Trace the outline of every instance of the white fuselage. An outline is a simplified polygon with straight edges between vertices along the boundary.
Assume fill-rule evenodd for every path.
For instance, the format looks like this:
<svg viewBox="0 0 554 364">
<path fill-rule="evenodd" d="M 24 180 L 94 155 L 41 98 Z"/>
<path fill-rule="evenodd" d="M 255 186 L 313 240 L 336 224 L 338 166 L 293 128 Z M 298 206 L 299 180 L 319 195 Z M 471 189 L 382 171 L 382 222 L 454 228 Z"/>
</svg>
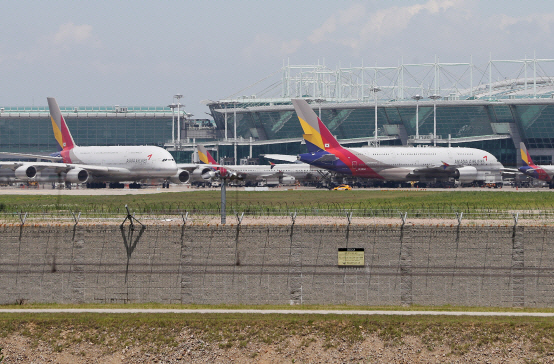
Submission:
<svg viewBox="0 0 554 364">
<path fill-rule="evenodd" d="M 69 151 L 69 160 L 63 160 L 67 163 L 72 163 L 76 165 L 83 165 L 83 168 L 89 170 L 94 180 L 113 181 L 136 181 L 151 178 L 169 178 L 175 175 L 178 170 L 173 156 L 166 150 L 162 148 L 154 146 L 93 146 L 89 147 L 75 147 Z M 108 171 L 96 170 L 92 167 L 106 167 Z"/>
<path fill-rule="evenodd" d="M 320 176 L 318 172 L 319 168 L 317 168 L 305 163 L 296 163 L 294 164 L 276 164 L 272 166 L 270 165 L 229 165 L 224 167 L 229 171 L 237 173 L 240 177 L 247 181 L 252 181 L 264 179 L 278 179 L 283 177 L 292 177 L 298 181 L 316 181 Z"/>
<path fill-rule="evenodd" d="M 368 157 L 368 161 L 367 165 L 378 173 L 386 180 L 399 181 L 411 180 L 415 179 L 409 174 L 415 174 L 417 177 L 417 170 L 447 165 L 452 166 L 474 167 L 478 170 L 476 180 L 480 180 L 501 181 L 501 174 L 502 164 L 491 154 L 482 150 L 471 148 L 467 148 L 417 147 L 413 148 L 391 147 L 382 147 L 380 148 L 350 148 Z M 442 175 L 431 171 L 425 174 L 424 178 L 419 178 L 419 180 Z"/>
<path fill-rule="evenodd" d="M 345 148 L 329 149 L 328 153 L 334 154 L 337 160 L 326 160 L 319 155 L 311 157 L 309 153 L 300 155 L 302 161 L 337 172 L 358 177 L 395 181 L 429 181 L 433 179 L 447 179 L 456 175 L 457 171 L 464 167 L 471 169 L 475 175 L 475 180 L 490 182 L 500 182 L 502 165 L 493 155 L 485 151 L 473 148 L 419 147 L 363 147 L 361 148 Z M 310 158 L 315 159 L 310 162 Z"/>
</svg>

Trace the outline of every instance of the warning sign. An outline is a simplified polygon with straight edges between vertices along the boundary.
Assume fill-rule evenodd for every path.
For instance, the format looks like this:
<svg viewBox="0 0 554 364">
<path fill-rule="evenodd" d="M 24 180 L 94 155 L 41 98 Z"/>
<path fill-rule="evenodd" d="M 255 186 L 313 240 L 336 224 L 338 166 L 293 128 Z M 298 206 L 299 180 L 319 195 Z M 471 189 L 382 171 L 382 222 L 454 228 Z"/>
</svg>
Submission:
<svg viewBox="0 0 554 364">
<path fill-rule="evenodd" d="M 363 248 L 338 248 L 338 267 L 363 267 L 365 263 L 364 259 L 365 253 Z"/>
</svg>

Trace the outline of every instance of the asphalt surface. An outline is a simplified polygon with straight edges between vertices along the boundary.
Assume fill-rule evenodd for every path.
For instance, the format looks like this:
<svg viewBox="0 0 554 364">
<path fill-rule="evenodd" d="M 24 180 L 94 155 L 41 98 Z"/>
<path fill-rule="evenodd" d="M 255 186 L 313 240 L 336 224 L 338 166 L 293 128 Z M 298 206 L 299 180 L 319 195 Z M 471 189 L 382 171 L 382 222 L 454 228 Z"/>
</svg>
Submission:
<svg viewBox="0 0 554 364">
<path fill-rule="evenodd" d="M 188 185 L 172 185 L 168 190 L 160 187 L 150 187 L 139 189 L 107 189 L 89 189 L 85 188 L 63 189 L 52 189 L 50 185 L 45 185 L 40 188 L 4 187 L 0 187 L 0 194 L 11 195 L 135 195 L 174 192 L 217 191 L 221 188 L 199 188 Z M 365 190 L 370 191 L 407 191 L 411 192 L 424 191 L 447 191 L 451 192 L 468 191 L 522 192 L 549 192 L 549 188 L 524 188 L 506 187 L 498 189 L 490 188 L 465 187 L 463 188 L 363 188 L 354 188 L 353 191 Z M 267 191 L 306 190 L 324 190 L 313 187 L 293 186 L 271 187 Z M 227 191 L 245 191 L 244 187 L 227 187 Z M 348 193 L 348 191 L 328 191 L 331 193 Z"/>
</svg>

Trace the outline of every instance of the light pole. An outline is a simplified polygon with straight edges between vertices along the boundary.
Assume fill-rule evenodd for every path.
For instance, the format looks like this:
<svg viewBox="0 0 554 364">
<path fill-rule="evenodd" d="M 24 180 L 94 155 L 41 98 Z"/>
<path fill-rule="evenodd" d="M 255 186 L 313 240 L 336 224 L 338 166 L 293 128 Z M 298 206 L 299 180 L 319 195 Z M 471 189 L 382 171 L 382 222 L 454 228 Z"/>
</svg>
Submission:
<svg viewBox="0 0 554 364">
<path fill-rule="evenodd" d="M 180 105 L 181 107 L 180 101 L 178 101 L 177 104 L 177 108 L 178 112 L 177 116 L 177 140 L 180 148 L 181 143 L 180 132 Z M 178 100 L 180 100 L 183 96 L 182 94 L 177 94 L 173 96 Z"/>
<path fill-rule="evenodd" d="M 167 106 L 172 109 L 172 142 L 174 149 L 175 147 L 175 115 L 174 111 L 177 106 L 175 103 L 173 103 Z"/>
<path fill-rule="evenodd" d="M 225 225 L 226 223 L 226 189 L 227 177 L 225 173 L 220 177 L 220 178 L 222 182 L 221 185 L 221 209 L 220 213 L 221 217 L 221 224 Z"/>
<path fill-rule="evenodd" d="M 235 164 L 239 164 L 237 160 L 237 128 L 236 109 L 236 101 L 233 106 L 234 106 L 234 113 L 233 117 L 234 121 L 234 156 Z"/>
<path fill-rule="evenodd" d="M 224 107 L 224 126 L 225 134 L 224 132 L 225 140 L 226 141 L 228 141 L 228 127 L 227 106 L 228 105 L 227 102 L 221 102 L 221 103 Z"/>
<path fill-rule="evenodd" d="M 315 99 L 314 101 L 318 103 L 319 109 L 319 118 L 321 121 L 321 105 L 324 100 L 325 99 L 319 98 Z"/>
<path fill-rule="evenodd" d="M 187 113 L 185 109 L 184 112 L 185 110 L 185 116 L 184 114 L 185 120 L 185 133 L 184 137 L 188 144 L 188 134 L 187 129 L 188 131 L 188 127 L 190 124 L 190 120 L 192 116 L 195 116 L 191 113 Z M 193 144 L 194 142 L 194 137 L 193 139 Z"/>
<path fill-rule="evenodd" d="M 433 100 L 434 112 L 434 121 L 433 138 L 433 143 L 435 147 L 436 145 L 436 100 L 441 98 L 441 96 L 439 95 L 434 94 L 429 97 Z"/>
<path fill-rule="evenodd" d="M 412 99 L 416 100 L 416 140 L 420 139 L 419 138 L 419 112 L 418 108 L 419 100 L 423 97 L 417 94 L 414 96 L 412 96 Z"/>
<path fill-rule="evenodd" d="M 377 92 L 381 91 L 381 89 L 375 86 L 370 89 L 370 91 L 374 93 L 375 109 L 375 125 L 374 142 L 374 146 L 377 147 L 378 145 L 378 118 L 377 99 Z"/>
</svg>

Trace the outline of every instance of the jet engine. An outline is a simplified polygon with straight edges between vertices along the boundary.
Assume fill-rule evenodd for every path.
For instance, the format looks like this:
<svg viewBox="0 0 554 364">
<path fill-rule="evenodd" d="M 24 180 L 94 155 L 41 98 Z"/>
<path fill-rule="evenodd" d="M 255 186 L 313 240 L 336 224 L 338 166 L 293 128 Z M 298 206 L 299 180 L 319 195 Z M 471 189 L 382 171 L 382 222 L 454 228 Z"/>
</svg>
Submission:
<svg viewBox="0 0 554 364">
<path fill-rule="evenodd" d="M 279 178 L 279 183 L 283 185 L 294 185 L 296 182 L 296 178 L 293 176 L 283 176 Z"/>
<path fill-rule="evenodd" d="M 83 183 L 87 182 L 89 178 L 89 174 L 87 170 L 80 168 L 74 168 L 67 172 L 65 178 L 66 182 L 75 183 Z"/>
<path fill-rule="evenodd" d="M 217 174 L 216 173 L 212 168 L 205 168 L 201 170 L 201 177 L 205 180 L 209 180 L 212 178 L 216 177 Z"/>
<path fill-rule="evenodd" d="M 26 180 L 33 179 L 37 174 L 37 170 L 35 166 L 31 165 L 25 165 L 18 167 L 15 171 L 15 177 L 22 180 Z"/>
<path fill-rule="evenodd" d="M 464 166 L 466 167 L 462 167 L 455 170 L 455 178 L 459 180 L 462 183 L 470 183 L 474 181 L 477 177 L 477 170 L 475 167 L 469 166 Z"/>
<path fill-rule="evenodd" d="M 184 183 L 186 183 L 190 178 L 190 174 L 188 171 L 179 169 L 177 173 L 177 174 L 170 178 L 170 181 L 177 184 Z"/>
</svg>

